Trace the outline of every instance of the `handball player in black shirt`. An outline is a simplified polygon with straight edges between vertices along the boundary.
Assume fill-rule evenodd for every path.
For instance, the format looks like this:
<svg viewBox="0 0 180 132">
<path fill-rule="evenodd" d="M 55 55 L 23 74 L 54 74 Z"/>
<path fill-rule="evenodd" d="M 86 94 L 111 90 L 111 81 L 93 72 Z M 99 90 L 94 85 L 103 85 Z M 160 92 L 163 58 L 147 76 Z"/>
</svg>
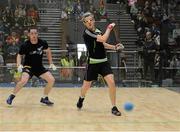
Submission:
<svg viewBox="0 0 180 132">
<path fill-rule="evenodd" d="M 44 95 L 41 99 L 40 102 L 45 104 L 48 105 L 53 105 L 54 103 L 49 100 L 48 95 L 50 92 L 54 84 L 55 80 L 51 73 L 45 68 L 44 67 L 42 63 L 43 53 L 45 52 L 47 56 L 50 67 L 51 68 L 54 70 L 56 70 L 56 66 L 53 64 L 51 51 L 49 47 L 48 46 L 47 42 L 38 38 L 38 32 L 37 28 L 33 28 L 35 27 L 29 29 L 29 40 L 28 40 L 23 44 L 21 45 L 20 50 L 17 56 L 17 66 L 18 72 L 22 72 L 22 76 L 20 81 L 18 82 L 17 83 L 12 93 L 8 98 L 7 100 L 7 104 L 11 105 L 13 100 L 18 92 L 20 91 L 23 86 L 27 83 L 30 78 L 34 75 L 43 79 L 46 80 L 47 84 L 45 87 L 44 91 Z M 22 57 L 24 57 L 24 62 L 22 62 Z"/>
<path fill-rule="evenodd" d="M 84 99 L 87 92 L 90 87 L 93 80 L 97 80 L 98 74 L 101 74 L 104 78 L 108 85 L 109 89 L 109 93 L 112 105 L 112 109 L 111 110 L 112 114 L 117 115 L 115 116 L 120 116 L 121 114 L 117 107 L 116 106 L 116 90 L 114 78 L 113 73 L 111 69 L 111 67 L 107 59 L 106 52 L 106 50 L 104 49 L 120 50 L 124 48 L 125 47 L 121 44 L 111 45 L 107 43 L 106 42 L 110 34 L 110 33 L 115 25 L 115 23 L 113 23 L 109 24 L 104 34 L 97 28 L 96 29 L 95 24 L 94 15 L 89 12 L 86 12 L 82 17 L 83 24 L 84 24 L 86 28 L 83 35 L 84 41 L 87 48 L 88 54 L 88 61 L 87 70 L 85 74 L 83 83 L 80 96 L 77 103 L 77 107 L 80 109 L 82 108 Z"/>
</svg>

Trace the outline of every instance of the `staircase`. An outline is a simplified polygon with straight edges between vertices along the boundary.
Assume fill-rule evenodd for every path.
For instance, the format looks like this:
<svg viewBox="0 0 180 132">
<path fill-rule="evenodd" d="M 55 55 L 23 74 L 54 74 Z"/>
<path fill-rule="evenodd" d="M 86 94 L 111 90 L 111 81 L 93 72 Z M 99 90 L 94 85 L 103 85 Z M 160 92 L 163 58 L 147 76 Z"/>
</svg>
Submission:
<svg viewBox="0 0 180 132">
<path fill-rule="evenodd" d="M 56 0 L 43 0 L 39 1 L 39 9 L 38 7 L 40 20 L 37 25 L 39 29 L 39 37 L 42 39 L 47 41 L 50 48 L 52 52 L 53 63 L 57 66 L 59 66 L 60 57 L 61 57 L 59 50 L 61 50 L 61 44 L 62 40 L 61 35 L 62 37 L 61 19 L 61 10 L 62 1 Z M 56 79 L 57 81 L 59 78 L 59 73 L 60 72 L 54 71 L 52 72 Z M 43 64 L 48 67 L 49 66 L 47 58 L 48 57 L 44 57 L 43 60 Z"/>
<path fill-rule="evenodd" d="M 176 22 L 180 23 L 180 9 L 178 8 L 176 9 L 175 9 L 174 13 Z"/>
<path fill-rule="evenodd" d="M 136 52 L 137 48 L 136 44 L 135 43 L 137 36 L 137 34 L 134 28 L 134 24 L 131 22 L 130 15 L 126 13 L 126 12 L 125 8 L 120 7 L 120 5 L 118 4 L 107 4 L 106 6 L 108 17 L 112 22 L 116 22 L 119 27 L 120 41 L 124 44 L 125 48 L 124 51 L 126 58 L 126 63 L 127 67 L 131 67 L 133 68 L 128 68 L 127 72 L 126 77 L 127 80 L 131 80 L 138 79 L 140 76 L 136 73 L 137 69 L 133 67 L 137 67 L 138 63 L 138 57 Z"/>
<path fill-rule="evenodd" d="M 51 5 L 47 6 L 49 1 L 41 1 L 44 3 L 40 3 L 41 7 L 39 9 L 40 22 L 39 22 L 37 26 L 38 26 L 40 30 L 39 34 L 40 38 L 41 38 L 47 41 L 49 45 L 52 50 L 58 50 L 60 49 L 61 35 L 62 30 L 61 27 L 61 18 L 60 20 L 61 12 L 61 8 L 58 7 L 57 4 L 61 4 L 59 2 L 55 3 L 56 2 L 49 4 Z M 46 7 L 43 7 L 44 6 Z"/>
</svg>

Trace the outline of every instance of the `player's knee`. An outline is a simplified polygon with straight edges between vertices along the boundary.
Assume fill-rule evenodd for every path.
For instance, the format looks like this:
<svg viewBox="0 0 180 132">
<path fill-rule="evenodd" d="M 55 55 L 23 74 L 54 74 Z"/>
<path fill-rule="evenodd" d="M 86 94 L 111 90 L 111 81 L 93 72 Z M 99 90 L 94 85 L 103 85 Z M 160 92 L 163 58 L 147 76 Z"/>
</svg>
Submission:
<svg viewBox="0 0 180 132">
<path fill-rule="evenodd" d="M 55 80 L 55 78 L 54 77 L 50 77 L 47 81 L 49 83 L 54 84 Z"/>
<path fill-rule="evenodd" d="M 90 86 L 82 86 L 82 88 L 87 90 L 90 89 Z"/>
<path fill-rule="evenodd" d="M 115 83 L 113 79 L 109 79 L 108 81 L 110 85 L 115 85 Z"/>
<path fill-rule="evenodd" d="M 19 81 L 19 84 L 23 86 L 29 81 L 25 79 L 23 79 Z"/>
</svg>

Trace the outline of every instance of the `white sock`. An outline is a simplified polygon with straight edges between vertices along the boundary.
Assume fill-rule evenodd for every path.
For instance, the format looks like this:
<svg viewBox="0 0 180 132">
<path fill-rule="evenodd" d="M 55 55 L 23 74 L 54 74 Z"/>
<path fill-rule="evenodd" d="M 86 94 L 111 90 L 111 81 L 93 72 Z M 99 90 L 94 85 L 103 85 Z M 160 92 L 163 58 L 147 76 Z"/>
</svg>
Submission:
<svg viewBox="0 0 180 132">
<path fill-rule="evenodd" d="M 80 98 L 85 98 L 85 96 L 80 96 Z"/>
</svg>

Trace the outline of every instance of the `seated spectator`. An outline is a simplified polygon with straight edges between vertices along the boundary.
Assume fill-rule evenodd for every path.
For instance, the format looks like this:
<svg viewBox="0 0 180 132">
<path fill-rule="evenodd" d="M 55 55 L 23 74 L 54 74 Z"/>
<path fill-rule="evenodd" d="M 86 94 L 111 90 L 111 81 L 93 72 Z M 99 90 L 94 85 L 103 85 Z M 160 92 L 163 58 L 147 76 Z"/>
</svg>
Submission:
<svg viewBox="0 0 180 132">
<path fill-rule="evenodd" d="M 66 11 L 65 8 L 61 11 L 61 19 L 64 20 L 68 20 L 68 16 Z"/>
<path fill-rule="evenodd" d="M 5 47 L 5 57 L 6 63 L 15 63 L 16 61 L 16 56 L 19 51 L 19 38 L 17 34 L 16 36 L 16 32 L 13 31 L 11 34 L 11 35 L 8 36 L 6 40 L 6 44 L 7 43 Z"/>
<path fill-rule="evenodd" d="M 25 7 L 24 9 L 22 5 L 20 5 L 16 7 L 15 14 L 15 18 L 16 24 L 17 26 L 21 25 L 22 27 L 23 24 L 24 18 L 26 15 Z"/>
<path fill-rule="evenodd" d="M 17 34 L 15 34 L 17 33 L 13 31 L 11 34 L 11 35 L 8 36 L 6 40 L 6 43 L 9 45 L 15 45 L 19 44 L 19 38 Z"/>
<path fill-rule="evenodd" d="M 28 30 L 24 30 L 23 34 L 20 39 L 20 42 L 23 43 L 28 40 L 29 36 L 28 38 Z"/>
<path fill-rule="evenodd" d="M 76 18 L 76 19 L 80 19 L 80 18 L 83 13 L 80 1 L 79 0 L 75 2 L 73 9 L 73 13 Z"/>
<path fill-rule="evenodd" d="M 157 6 L 156 2 L 152 2 L 151 6 L 152 18 L 157 21 L 159 18 L 160 20 L 161 15 L 160 17 L 161 13 L 159 12 L 160 8 Z"/>
<path fill-rule="evenodd" d="M 4 42 L 0 41 L 0 55 L 3 55 L 3 43 Z"/>
<path fill-rule="evenodd" d="M 174 13 L 174 11 L 176 7 L 176 2 L 173 0 L 172 0 L 168 2 L 168 14 L 170 14 Z"/>
<path fill-rule="evenodd" d="M 30 17 L 32 20 L 33 18 L 33 20 L 35 23 L 36 26 L 36 23 L 39 19 L 39 15 L 37 10 L 35 10 L 33 6 L 29 8 L 27 12 L 27 17 Z"/>
<path fill-rule="evenodd" d="M 24 23 L 23 26 L 25 27 L 29 27 L 37 25 L 36 24 L 35 20 L 33 19 L 29 16 L 27 17 L 25 17 Z"/>
<path fill-rule="evenodd" d="M 157 35 L 161 34 L 160 33 L 160 30 L 158 26 L 157 27 L 156 23 L 153 23 L 150 29 L 152 33 L 152 36 Z"/>
<path fill-rule="evenodd" d="M 4 65 L 4 60 L 2 55 L 0 53 L 0 66 Z"/>
<path fill-rule="evenodd" d="M 97 21 L 101 20 L 101 15 L 100 14 L 93 5 L 90 5 L 89 12 L 92 12 L 90 13 L 94 14 L 95 20 Z"/>
<path fill-rule="evenodd" d="M 69 0 L 67 2 L 66 9 L 65 9 L 67 13 L 69 19 L 70 18 L 71 19 L 72 18 L 73 8 L 72 2 Z"/>
<path fill-rule="evenodd" d="M 6 24 L 6 27 L 10 28 L 11 27 L 15 24 L 14 18 L 14 14 L 12 10 L 7 6 L 3 12 L 2 13 L 2 19 L 4 24 Z"/>
<path fill-rule="evenodd" d="M 175 39 L 177 46 L 180 47 L 180 25 L 179 27 L 180 23 L 179 25 L 178 23 L 176 29 L 173 30 L 173 39 Z"/>
<path fill-rule="evenodd" d="M 106 7 L 105 9 L 105 4 L 104 0 L 99 0 L 99 14 L 100 14 L 102 19 L 105 18 L 107 18 Z"/>
</svg>

